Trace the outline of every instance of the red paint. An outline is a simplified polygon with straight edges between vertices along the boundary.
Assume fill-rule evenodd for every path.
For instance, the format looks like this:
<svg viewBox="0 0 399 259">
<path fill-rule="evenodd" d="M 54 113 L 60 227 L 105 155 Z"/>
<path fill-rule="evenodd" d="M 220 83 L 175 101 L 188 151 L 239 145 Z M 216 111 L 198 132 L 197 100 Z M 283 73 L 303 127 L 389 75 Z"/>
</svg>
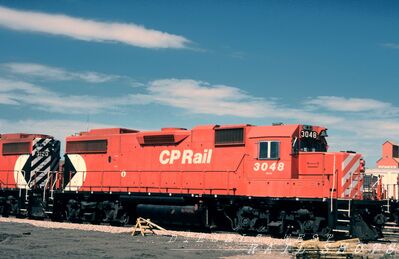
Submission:
<svg viewBox="0 0 399 259">
<path fill-rule="evenodd" d="M 79 191 L 102 191 L 159 193 L 205 195 L 240 195 L 258 197 L 337 198 L 344 197 L 361 199 L 362 172 L 361 171 L 360 154 L 352 154 L 344 152 L 308 151 L 295 152 L 293 145 L 296 137 L 302 142 L 314 138 L 320 140 L 325 128 L 314 126 L 306 133 L 302 132 L 307 127 L 302 125 L 257 126 L 245 125 L 230 125 L 226 126 L 206 125 L 187 130 L 179 128 L 166 128 L 160 131 L 146 131 L 140 132 L 116 129 L 107 129 L 95 130 L 68 137 L 66 142 L 86 140 L 107 140 L 107 152 L 79 154 L 86 163 L 86 177 Z M 215 131 L 223 129 L 234 129 L 242 127 L 244 136 L 242 143 L 215 143 Z M 280 145 L 280 155 L 278 159 L 259 160 L 259 142 L 278 141 Z M 300 138 L 302 133 L 305 138 Z"/>
</svg>

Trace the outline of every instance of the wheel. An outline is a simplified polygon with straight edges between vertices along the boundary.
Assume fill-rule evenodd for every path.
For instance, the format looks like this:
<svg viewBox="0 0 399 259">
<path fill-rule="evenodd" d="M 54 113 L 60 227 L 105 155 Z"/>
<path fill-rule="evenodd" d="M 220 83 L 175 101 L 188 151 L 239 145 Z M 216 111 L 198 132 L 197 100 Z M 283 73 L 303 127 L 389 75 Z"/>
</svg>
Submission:
<svg viewBox="0 0 399 259">
<path fill-rule="evenodd" d="M 121 226 L 125 226 L 129 223 L 130 219 L 130 217 L 127 212 L 124 212 L 120 218 L 119 221 Z"/>
<path fill-rule="evenodd" d="M 322 228 L 319 235 L 319 239 L 322 240 L 327 240 L 331 239 L 332 235 L 332 229 L 330 227 L 326 226 L 327 227 Z"/>
</svg>

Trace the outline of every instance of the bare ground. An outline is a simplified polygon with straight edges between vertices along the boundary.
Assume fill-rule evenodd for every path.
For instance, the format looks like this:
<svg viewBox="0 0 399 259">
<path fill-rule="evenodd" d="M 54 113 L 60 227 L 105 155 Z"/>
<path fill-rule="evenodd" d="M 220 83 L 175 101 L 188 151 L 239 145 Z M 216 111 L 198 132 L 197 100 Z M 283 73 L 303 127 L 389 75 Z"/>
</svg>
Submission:
<svg viewBox="0 0 399 259">
<path fill-rule="evenodd" d="M 144 237 L 140 235 L 131 236 L 132 228 L 125 228 L 105 226 L 49 222 L 9 218 L 0 218 L 0 258 L 117 258 L 224 258 L 228 257 L 237 258 L 247 257 L 251 254 L 252 244 L 247 242 L 241 243 L 236 234 L 227 240 L 224 235 L 216 235 L 211 239 L 198 233 L 187 233 L 183 235 L 177 235 L 173 232 L 156 235 L 148 235 Z M 286 253 L 274 258 L 286 258 L 290 256 Z"/>
<path fill-rule="evenodd" d="M 97 225 L 64 223 L 0 217 L 0 258 L 127 258 L 227 258 L 231 259 L 246 258 L 252 259 L 265 258 L 272 258 L 277 259 L 295 257 L 296 251 L 302 251 L 305 246 L 305 252 L 317 249 L 319 254 L 328 248 L 329 256 L 321 253 L 321 258 L 345 258 L 349 255 L 352 258 L 399 258 L 399 246 L 397 242 L 381 244 L 361 244 L 357 240 L 337 242 L 322 242 L 315 240 L 300 242 L 295 238 L 277 239 L 265 236 L 249 237 L 231 233 L 199 233 L 180 231 L 156 231 L 157 235 L 139 236 L 141 235 L 131 236 L 132 228 Z M 336 250 L 344 243 L 349 249 L 343 253 Z M 298 258 L 310 258 L 305 256 L 298 254 Z"/>
</svg>

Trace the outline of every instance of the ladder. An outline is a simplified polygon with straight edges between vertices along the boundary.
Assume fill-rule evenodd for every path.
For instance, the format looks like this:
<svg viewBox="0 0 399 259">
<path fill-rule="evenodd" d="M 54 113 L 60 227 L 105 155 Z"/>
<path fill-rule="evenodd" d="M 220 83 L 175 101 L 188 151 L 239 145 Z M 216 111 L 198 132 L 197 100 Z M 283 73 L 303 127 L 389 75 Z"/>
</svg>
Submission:
<svg viewBox="0 0 399 259">
<path fill-rule="evenodd" d="M 45 207 L 45 211 L 44 211 L 47 216 L 49 216 L 53 214 L 54 204 L 54 198 L 50 197 L 49 197 L 45 203 L 44 201 Z"/>
<path fill-rule="evenodd" d="M 390 203 L 390 199 L 386 199 L 386 201 L 387 203 L 382 205 L 383 209 L 383 212 L 387 214 L 390 214 L 391 210 L 390 212 L 390 205 L 391 207 Z"/>
<path fill-rule="evenodd" d="M 348 199 L 340 198 L 336 200 L 336 208 L 335 223 L 335 227 L 332 231 L 350 236 L 351 222 L 351 205 L 352 199 Z"/>
<path fill-rule="evenodd" d="M 136 225 L 135 225 L 133 230 L 132 235 L 135 235 L 136 232 L 140 232 L 143 237 L 144 235 L 148 233 L 155 234 L 154 229 L 162 230 L 165 231 L 165 229 L 154 223 L 149 219 L 145 219 L 140 217 L 138 219 L 137 217 Z"/>
<path fill-rule="evenodd" d="M 21 188 L 20 191 L 20 195 L 19 193 L 20 198 L 24 197 L 25 198 L 19 200 L 23 201 L 20 204 L 19 208 L 19 212 L 21 215 L 28 216 L 28 209 L 30 205 L 30 190 Z"/>
</svg>

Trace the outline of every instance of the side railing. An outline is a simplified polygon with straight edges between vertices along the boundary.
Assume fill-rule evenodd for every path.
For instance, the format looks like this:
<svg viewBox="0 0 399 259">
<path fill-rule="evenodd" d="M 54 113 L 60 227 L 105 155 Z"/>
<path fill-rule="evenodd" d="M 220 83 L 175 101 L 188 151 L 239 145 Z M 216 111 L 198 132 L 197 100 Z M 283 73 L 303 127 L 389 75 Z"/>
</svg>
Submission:
<svg viewBox="0 0 399 259">
<path fill-rule="evenodd" d="M 105 170 L 83 171 L 73 171 L 67 172 L 65 176 L 68 176 L 68 181 L 66 184 L 64 177 L 62 180 L 63 191 L 81 191 L 120 192 L 152 192 L 157 191 L 163 193 L 177 192 L 190 194 L 194 192 L 198 193 L 199 191 L 212 195 L 217 195 L 217 193 L 224 192 L 232 195 L 236 195 L 236 188 L 230 186 L 230 182 L 231 174 L 236 174 L 243 166 L 247 154 L 244 153 L 235 167 L 229 170 L 140 170 Z M 216 183 L 206 185 L 206 174 L 222 174 L 226 174 Z M 183 188 L 183 177 L 194 173 L 201 174 L 196 176 L 197 182 L 192 182 Z M 175 182 L 180 180 L 180 184 L 174 184 L 162 182 L 164 174 L 174 174 L 179 179 L 174 179 Z M 154 182 L 149 184 L 148 179 L 151 178 L 156 179 Z M 157 177 L 153 178 L 155 174 Z M 194 184 L 198 186 L 193 187 Z"/>
<path fill-rule="evenodd" d="M 192 194 L 190 193 L 200 191 L 211 195 L 216 194 L 222 191 L 232 195 L 236 195 L 236 188 L 229 188 L 229 173 L 233 173 L 236 171 L 226 170 L 222 170 L 206 171 L 202 170 L 190 171 L 164 171 L 142 170 L 132 171 L 85 171 L 69 172 L 69 183 L 62 189 L 65 191 L 84 191 L 115 192 L 148 192 L 148 193 L 156 191 L 162 193 L 167 193 L 174 192 Z M 210 173 L 226 173 L 225 177 L 220 180 L 220 185 L 224 182 L 227 187 L 205 187 L 204 181 L 205 175 Z M 183 187 L 182 176 L 183 173 L 187 175 L 191 173 L 201 173 L 199 184 L 203 187 Z M 180 184 L 170 185 L 162 184 L 162 175 L 168 173 L 176 173 L 180 179 L 175 179 L 175 181 L 180 181 Z M 143 180 L 143 174 L 154 175 L 154 174 L 158 175 L 157 180 L 150 184 L 146 185 L 143 181 L 147 183 L 148 180 Z M 90 180 L 89 181 L 85 179 L 87 175 L 91 175 Z M 97 177 L 92 177 L 94 175 Z"/>
<path fill-rule="evenodd" d="M 27 183 L 24 183 L 25 181 L 26 172 L 23 170 L 0 170 L 0 188 L 3 189 L 7 188 L 12 189 L 23 189 L 27 187 Z"/>
<path fill-rule="evenodd" d="M 43 191 L 43 199 L 46 199 L 47 194 L 49 191 L 51 199 L 53 198 L 53 194 L 55 190 L 58 177 L 60 173 L 57 171 L 52 171 L 48 172 L 42 171 L 36 171 L 30 175 L 29 179 L 27 179 L 25 170 L 0 170 L 0 189 L 4 190 L 5 189 L 16 189 L 19 193 L 19 197 L 21 197 L 24 189 L 26 190 L 30 190 L 34 189 Z M 37 175 L 45 174 L 46 179 L 44 181 L 44 185 L 38 185 Z M 25 191 L 25 199 L 30 194 Z"/>
</svg>

